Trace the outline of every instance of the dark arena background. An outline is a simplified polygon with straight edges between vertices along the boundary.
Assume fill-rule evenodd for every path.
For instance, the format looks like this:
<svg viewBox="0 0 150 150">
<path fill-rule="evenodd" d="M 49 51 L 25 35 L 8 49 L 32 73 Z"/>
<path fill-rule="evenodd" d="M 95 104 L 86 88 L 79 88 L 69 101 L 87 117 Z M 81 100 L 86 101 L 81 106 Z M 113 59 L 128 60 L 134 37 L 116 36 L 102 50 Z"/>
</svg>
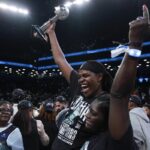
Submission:
<svg viewBox="0 0 150 150">
<path fill-rule="evenodd" d="M 50 97 L 52 98 L 58 95 L 63 95 L 69 99 L 69 87 L 61 72 L 55 64 L 51 54 L 49 44 L 39 39 L 33 38 L 32 25 L 41 25 L 54 15 L 54 7 L 65 3 L 65 0 L 0 0 L 0 98 L 6 98 L 11 99 L 11 93 L 16 88 L 21 88 L 31 95 L 32 99 L 35 104 Z M 111 58 L 110 51 L 120 44 L 128 43 L 128 23 L 138 16 L 142 15 L 142 5 L 145 4 L 150 8 L 150 2 L 147 0 L 89 0 L 89 2 L 84 3 L 81 5 L 76 5 L 71 8 L 69 16 L 66 20 L 57 22 L 56 31 L 57 36 L 62 49 L 65 54 L 68 61 L 75 69 L 78 69 L 81 63 L 87 60 L 96 60 L 102 62 L 113 77 L 116 72 L 122 59 L 122 55 L 115 58 Z M 150 101 L 150 35 L 147 40 L 143 43 L 144 49 L 138 65 L 138 73 L 136 81 L 136 87 L 134 92 L 138 92 L 144 101 Z M 14 6 L 18 8 L 23 8 L 29 11 L 21 14 L 14 9 L 7 9 L 7 6 Z"/>
</svg>

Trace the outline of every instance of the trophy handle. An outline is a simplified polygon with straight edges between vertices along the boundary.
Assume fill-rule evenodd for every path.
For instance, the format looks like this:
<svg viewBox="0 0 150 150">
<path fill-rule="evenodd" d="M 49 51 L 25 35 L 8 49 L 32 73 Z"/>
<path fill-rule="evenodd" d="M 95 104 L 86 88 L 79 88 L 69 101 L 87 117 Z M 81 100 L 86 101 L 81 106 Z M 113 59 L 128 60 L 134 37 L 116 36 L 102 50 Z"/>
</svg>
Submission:
<svg viewBox="0 0 150 150">
<path fill-rule="evenodd" d="M 57 21 L 59 17 L 60 16 L 56 15 L 55 16 L 51 18 L 47 21 L 41 26 L 40 27 L 37 25 L 32 25 L 32 29 L 33 28 L 35 32 L 34 31 L 33 36 L 39 38 L 39 37 L 43 39 L 43 40 L 47 42 L 47 36 L 46 38 L 47 35 L 45 33 L 51 21 L 51 23 L 53 23 Z"/>
<path fill-rule="evenodd" d="M 43 24 L 40 28 L 44 33 L 46 31 L 49 25 L 49 23 L 53 23 L 57 21 L 59 18 L 58 14 L 57 16 L 56 14 L 55 16 L 51 18 Z"/>
</svg>

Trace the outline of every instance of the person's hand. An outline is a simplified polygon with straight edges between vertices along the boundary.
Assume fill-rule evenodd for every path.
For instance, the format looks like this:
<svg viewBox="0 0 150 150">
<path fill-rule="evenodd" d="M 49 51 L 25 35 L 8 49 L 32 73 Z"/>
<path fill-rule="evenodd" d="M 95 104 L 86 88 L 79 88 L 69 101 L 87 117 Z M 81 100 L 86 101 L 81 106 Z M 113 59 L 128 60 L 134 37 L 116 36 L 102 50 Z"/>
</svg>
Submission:
<svg viewBox="0 0 150 150">
<path fill-rule="evenodd" d="M 149 11 L 146 5 L 143 5 L 143 16 L 141 17 L 137 17 L 137 19 L 130 22 L 129 25 L 130 29 L 129 27 L 129 43 L 139 43 L 143 44 L 142 43 L 146 38 L 150 32 L 150 24 L 149 15 Z"/>
<path fill-rule="evenodd" d="M 49 26 L 46 31 L 46 33 L 50 35 L 51 33 L 55 32 L 55 29 L 56 23 L 52 23 L 50 20 Z"/>
</svg>

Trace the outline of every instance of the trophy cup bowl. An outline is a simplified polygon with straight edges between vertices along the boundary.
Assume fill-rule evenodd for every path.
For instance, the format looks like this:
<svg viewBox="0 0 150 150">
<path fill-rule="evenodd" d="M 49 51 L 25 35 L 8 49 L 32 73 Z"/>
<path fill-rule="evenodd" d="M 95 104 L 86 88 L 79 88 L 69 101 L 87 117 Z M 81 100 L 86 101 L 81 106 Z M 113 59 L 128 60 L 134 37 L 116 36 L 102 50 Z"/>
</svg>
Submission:
<svg viewBox="0 0 150 150">
<path fill-rule="evenodd" d="M 35 38 L 41 38 L 45 41 L 47 41 L 47 35 L 45 33 L 51 22 L 52 23 L 53 23 L 59 20 L 65 20 L 69 15 L 69 9 L 66 7 L 62 5 L 63 6 L 59 6 L 55 7 L 55 12 L 54 10 L 55 16 L 51 18 L 47 21 L 41 26 L 40 27 L 37 25 L 32 25 L 32 26 L 34 30 L 33 35 Z"/>
</svg>

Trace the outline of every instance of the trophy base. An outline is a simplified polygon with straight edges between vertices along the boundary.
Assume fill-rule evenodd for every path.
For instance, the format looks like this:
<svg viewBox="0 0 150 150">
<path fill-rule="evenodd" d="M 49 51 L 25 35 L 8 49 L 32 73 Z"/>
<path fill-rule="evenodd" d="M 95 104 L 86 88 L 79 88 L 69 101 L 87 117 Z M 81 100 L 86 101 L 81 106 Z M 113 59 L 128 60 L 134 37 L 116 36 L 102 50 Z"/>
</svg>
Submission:
<svg viewBox="0 0 150 150">
<path fill-rule="evenodd" d="M 47 35 L 42 31 L 38 25 L 32 25 L 33 35 L 33 37 L 42 39 L 43 40 L 46 42 L 47 42 Z"/>
</svg>

